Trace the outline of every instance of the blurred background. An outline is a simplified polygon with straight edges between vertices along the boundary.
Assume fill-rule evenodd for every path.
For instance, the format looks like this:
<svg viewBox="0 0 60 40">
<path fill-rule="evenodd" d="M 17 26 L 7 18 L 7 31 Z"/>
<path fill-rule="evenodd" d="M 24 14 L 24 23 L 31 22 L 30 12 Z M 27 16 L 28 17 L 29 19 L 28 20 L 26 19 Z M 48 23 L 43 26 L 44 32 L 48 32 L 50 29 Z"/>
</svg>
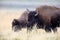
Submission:
<svg viewBox="0 0 60 40">
<path fill-rule="evenodd" d="M 34 29 L 29 33 L 27 33 L 26 29 L 22 29 L 22 30 L 18 32 L 14 32 L 12 29 L 12 23 L 13 19 L 14 19 L 18 18 L 17 19 L 21 16 L 19 15 L 22 15 L 25 10 L 26 12 L 26 8 L 28 8 L 30 10 L 35 10 L 36 7 L 43 5 L 48 5 L 55 6 L 60 8 L 60 0 L 0 0 L 0 40 L 60 40 L 60 29 L 59 27 L 56 33 L 52 32 L 50 33 L 46 33 L 45 30 L 41 29 Z"/>
<path fill-rule="evenodd" d="M 31 8 L 29 9 L 33 8 L 33 10 L 36 6 L 45 5 L 53 5 L 59 7 L 60 6 L 59 3 L 60 5 L 60 0 L 0 0 L 0 9 L 4 8 L 11 9 L 20 9 Z"/>
</svg>

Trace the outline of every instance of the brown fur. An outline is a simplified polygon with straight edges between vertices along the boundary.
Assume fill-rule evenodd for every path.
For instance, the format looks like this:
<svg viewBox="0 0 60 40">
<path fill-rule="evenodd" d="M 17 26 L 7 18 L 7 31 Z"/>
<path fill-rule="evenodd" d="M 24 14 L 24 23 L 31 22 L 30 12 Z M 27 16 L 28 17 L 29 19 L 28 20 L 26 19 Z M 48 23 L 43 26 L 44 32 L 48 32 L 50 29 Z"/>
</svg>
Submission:
<svg viewBox="0 0 60 40">
<path fill-rule="evenodd" d="M 28 20 L 28 15 L 27 11 L 24 11 L 21 16 L 21 18 L 20 16 L 17 20 L 24 25 L 26 25 Z"/>
<path fill-rule="evenodd" d="M 55 14 L 51 13 L 57 10 L 60 10 L 60 8 L 55 7 L 53 6 L 49 6 L 45 5 L 43 6 L 37 7 L 36 10 L 39 14 L 40 16 L 41 14 L 43 21 L 44 19 L 44 23 L 50 22 L 51 18 L 52 14 L 53 15 Z"/>
</svg>

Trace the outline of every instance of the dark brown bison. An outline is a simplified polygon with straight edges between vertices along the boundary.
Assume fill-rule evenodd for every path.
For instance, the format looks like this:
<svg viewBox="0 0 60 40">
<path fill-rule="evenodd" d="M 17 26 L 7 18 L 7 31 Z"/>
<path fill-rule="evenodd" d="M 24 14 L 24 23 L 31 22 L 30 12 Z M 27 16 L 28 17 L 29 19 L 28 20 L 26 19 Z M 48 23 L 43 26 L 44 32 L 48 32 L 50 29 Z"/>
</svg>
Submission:
<svg viewBox="0 0 60 40">
<path fill-rule="evenodd" d="M 39 15 L 39 19 L 41 19 L 42 16 L 42 21 L 43 21 L 42 25 L 43 23 L 43 27 L 47 32 L 51 32 L 51 28 L 53 27 L 50 26 L 54 26 L 51 24 L 54 24 L 50 21 L 52 20 L 54 15 L 56 14 L 54 13 L 52 13 L 58 10 L 59 12 L 60 8 L 54 7 L 55 6 L 50 6 L 44 5 L 46 6 L 43 6 L 36 8 L 36 12 L 37 11 Z M 38 20 L 38 24 L 40 25 L 40 22 Z M 54 29 L 56 27 L 55 25 Z M 56 16 L 57 16 L 58 15 L 56 15 Z M 55 21 L 54 20 L 54 22 L 55 22 Z M 39 27 L 40 27 L 41 26 L 39 26 Z"/>
<path fill-rule="evenodd" d="M 46 32 L 51 32 L 51 29 L 55 30 L 55 29 L 59 24 L 56 25 L 56 26 L 54 26 L 56 23 L 53 23 L 59 20 L 54 21 L 54 16 L 56 20 L 56 17 L 54 15 L 56 15 L 58 19 L 60 18 L 59 16 L 57 16 L 57 14 L 60 15 L 58 12 L 56 12 L 57 14 L 55 14 L 55 11 L 59 11 L 60 10 L 60 8 L 54 7 L 54 6 L 47 6 L 46 4 L 45 6 L 41 6 L 36 8 L 36 10 L 32 12 L 35 12 L 35 14 L 38 14 L 38 15 L 35 15 L 35 17 L 30 15 L 33 15 L 34 13 L 31 13 L 31 12 L 29 13 L 30 16 L 28 16 L 28 20 L 30 20 L 29 23 L 31 23 L 32 25 L 33 21 L 35 21 L 37 23 L 37 28 L 42 28 L 45 29 Z M 35 18 L 33 19 L 33 18 Z M 32 20 L 34 20 L 32 21 Z M 30 19 L 31 19 L 31 20 Z M 54 27 L 53 26 L 54 26 Z"/>
</svg>

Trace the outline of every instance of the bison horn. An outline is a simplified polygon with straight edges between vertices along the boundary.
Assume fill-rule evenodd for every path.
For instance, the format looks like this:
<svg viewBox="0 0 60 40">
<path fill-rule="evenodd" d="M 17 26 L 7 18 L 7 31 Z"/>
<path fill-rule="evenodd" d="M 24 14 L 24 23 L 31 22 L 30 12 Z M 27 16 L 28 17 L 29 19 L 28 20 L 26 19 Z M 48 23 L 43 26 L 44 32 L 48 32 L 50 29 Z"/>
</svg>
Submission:
<svg viewBox="0 0 60 40">
<path fill-rule="evenodd" d="M 29 13 L 29 9 L 25 9 L 28 11 Z"/>
<path fill-rule="evenodd" d="M 35 15 L 36 17 L 38 15 L 38 11 Z"/>
<path fill-rule="evenodd" d="M 28 10 L 30 9 L 25 9 L 27 10 L 27 13 L 31 12 Z"/>
</svg>

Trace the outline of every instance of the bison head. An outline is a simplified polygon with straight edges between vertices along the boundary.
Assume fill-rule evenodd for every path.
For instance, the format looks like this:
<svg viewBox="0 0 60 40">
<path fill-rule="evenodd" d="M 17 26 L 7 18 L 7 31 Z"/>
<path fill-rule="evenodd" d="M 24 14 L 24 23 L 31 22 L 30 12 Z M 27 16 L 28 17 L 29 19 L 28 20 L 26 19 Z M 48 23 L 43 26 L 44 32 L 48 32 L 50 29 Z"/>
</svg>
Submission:
<svg viewBox="0 0 60 40">
<path fill-rule="evenodd" d="M 21 29 L 21 23 L 16 19 L 15 18 L 12 22 L 12 30 L 17 31 Z"/>
</svg>

